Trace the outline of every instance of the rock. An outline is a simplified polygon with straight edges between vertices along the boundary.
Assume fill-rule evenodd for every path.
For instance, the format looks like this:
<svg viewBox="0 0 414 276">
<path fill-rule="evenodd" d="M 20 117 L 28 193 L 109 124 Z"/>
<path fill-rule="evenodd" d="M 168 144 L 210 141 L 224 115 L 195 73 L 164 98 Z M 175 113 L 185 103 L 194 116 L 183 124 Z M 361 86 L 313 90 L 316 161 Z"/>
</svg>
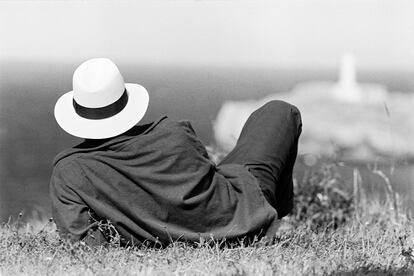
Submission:
<svg viewBox="0 0 414 276">
<path fill-rule="evenodd" d="M 414 94 L 394 92 L 389 93 L 385 87 L 378 84 L 359 84 L 353 81 L 352 73 L 342 73 L 338 83 L 326 82 L 313 82 L 298 84 L 291 92 L 272 94 L 262 99 L 245 101 L 231 101 L 225 102 L 217 115 L 213 128 L 217 145 L 226 151 L 230 151 L 234 146 L 245 122 L 251 113 L 266 102 L 272 100 L 283 100 L 297 106 L 301 112 L 303 123 L 303 130 L 298 151 L 303 154 L 330 156 L 339 154 L 343 157 L 355 160 L 376 160 L 380 157 L 393 157 L 414 158 Z M 343 70 L 352 71 L 347 64 Z"/>
</svg>

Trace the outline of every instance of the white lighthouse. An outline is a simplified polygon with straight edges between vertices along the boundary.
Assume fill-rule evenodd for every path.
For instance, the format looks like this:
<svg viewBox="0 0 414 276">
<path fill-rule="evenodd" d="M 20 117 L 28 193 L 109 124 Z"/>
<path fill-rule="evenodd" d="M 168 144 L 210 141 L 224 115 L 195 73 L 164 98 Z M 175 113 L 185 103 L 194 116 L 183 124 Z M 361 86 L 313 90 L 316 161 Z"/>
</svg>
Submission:
<svg viewBox="0 0 414 276">
<path fill-rule="evenodd" d="M 362 93 L 360 87 L 357 82 L 356 75 L 356 71 L 355 58 L 353 54 L 347 53 L 341 57 L 338 82 L 334 89 L 334 95 L 337 99 L 348 102 L 361 102 L 362 98 Z"/>
<path fill-rule="evenodd" d="M 387 91 L 385 87 L 379 84 L 362 84 L 358 83 L 357 79 L 356 64 L 356 60 L 354 55 L 350 53 L 345 53 L 347 54 L 342 55 L 340 62 L 339 75 L 338 81 L 333 90 L 333 96 L 338 100 L 345 102 L 363 104 L 381 103 L 385 101 L 387 97 Z"/>
</svg>

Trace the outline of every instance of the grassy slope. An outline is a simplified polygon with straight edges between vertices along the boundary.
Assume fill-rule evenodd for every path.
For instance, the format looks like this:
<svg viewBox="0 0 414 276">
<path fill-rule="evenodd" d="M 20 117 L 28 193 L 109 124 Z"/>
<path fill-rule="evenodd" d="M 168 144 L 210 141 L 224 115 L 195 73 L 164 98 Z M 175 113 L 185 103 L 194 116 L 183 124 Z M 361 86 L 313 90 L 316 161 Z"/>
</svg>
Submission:
<svg viewBox="0 0 414 276">
<path fill-rule="evenodd" d="M 52 223 L 43 223 L 40 231 L 28 228 L 26 223 L 17 221 L 0 226 L 0 275 L 100 275 L 158 275 L 163 274 L 186 275 L 327 275 L 414 275 L 414 227 L 410 214 L 405 213 L 397 194 L 393 191 L 388 179 L 384 177 L 388 186 L 387 199 L 381 202 L 373 196 L 367 197 L 356 180 L 353 191 L 343 189 L 343 178 L 337 174 L 334 165 L 329 164 L 307 178 L 295 184 L 295 209 L 292 215 L 285 219 L 274 243 L 270 244 L 259 241 L 247 246 L 242 243 L 238 246 L 224 245 L 216 241 L 209 241 L 193 245 L 176 242 L 164 249 L 158 249 L 153 247 L 123 248 L 114 243 L 105 247 L 91 248 L 81 243 L 71 244 L 60 241 Z M 40 225 L 34 225 L 38 230 Z"/>
<path fill-rule="evenodd" d="M 4 225 L 0 231 L 0 275 L 22 274 L 29 275 L 75 275 L 79 274 L 120 275 L 176 274 L 183 275 L 269 275 L 273 274 L 282 275 L 337 274 L 344 275 L 350 274 L 371 275 L 412 275 L 414 267 L 414 238 L 413 227 L 406 215 L 400 213 L 397 219 L 390 204 L 379 204 L 379 202 L 371 202 L 348 223 L 333 231 L 324 231 L 314 232 L 305 227 L 299 227 L 282 232 L 274 244 L 268 245 L 258 242 L 250 246 L 226 247 L 220 249 L 220 243 L 201 244 L 197 247 L 177 242 L 165 249 L 145 248 L 121 248 L 115 245 L 92 249 L 82 244 L 71 245 L 59 241 L 55 233 L 48 231 L 48 224 L 41 233 L 34 234 L 29 231 L 17 231 L 16 225 Z"/>
</svg>

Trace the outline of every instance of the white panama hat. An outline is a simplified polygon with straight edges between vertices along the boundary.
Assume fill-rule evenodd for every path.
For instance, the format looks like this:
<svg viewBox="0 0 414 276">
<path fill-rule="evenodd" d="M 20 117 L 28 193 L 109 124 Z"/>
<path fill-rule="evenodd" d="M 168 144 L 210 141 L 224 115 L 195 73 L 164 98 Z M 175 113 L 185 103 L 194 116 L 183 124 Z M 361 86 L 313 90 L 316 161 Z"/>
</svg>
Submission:
<svg viewBox="0 0 414 276">
<path fill-rule="evenodd" d="M 100 139 L 113 137 L 123 133 L 131 128 L 141 120 L 147 111 L 149 100 L 149 96 L 147 90 L 139 84 L 125 83 L 116 65 L 110 60 L 106 58 L 97 58 L 84 61 L 75 71 L 73 77 L 73 91 L 68 92 L 61 96 L 56 103 L 54 111 L 55 118 L 60 127 L 68 133 L 81 138 Z"/>
</svg>

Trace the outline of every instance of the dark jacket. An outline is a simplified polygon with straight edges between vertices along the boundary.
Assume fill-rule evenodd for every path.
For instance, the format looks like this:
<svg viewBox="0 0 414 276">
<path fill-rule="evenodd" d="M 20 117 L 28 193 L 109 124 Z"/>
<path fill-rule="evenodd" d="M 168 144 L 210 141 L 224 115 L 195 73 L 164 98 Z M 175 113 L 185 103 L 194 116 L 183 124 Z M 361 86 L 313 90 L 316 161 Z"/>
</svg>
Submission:
<svg viewBox="0 0 414 276">
<path fill-rule="evenodd" d="M 177 240 L 198 241 L 202 238 L 228 239 L 239 238 L 248 235 L 266 234 L 272 235 L 277 227 L 277 212 L 265 199 L 254 176 L 242 165 L 231 164 L 216 166 L 209 158 L 205 148 L 197 137 L 190 123 L 185 121 L 179 122 L 173 121 L 164 116 L 154 123 L 135 127 L 121 136 L 104 140 L 88 140 L 77 146 L 62 152 L 55 159 L 50 188 L 52 203 L 53 217 L 61 234 L 66 235 L 73 240 L 83 239 L 91 228 L 96 227 L 94 220 L 110 220 L 124 242 L 158 241 L 164 244 Z"/>
</svg>

